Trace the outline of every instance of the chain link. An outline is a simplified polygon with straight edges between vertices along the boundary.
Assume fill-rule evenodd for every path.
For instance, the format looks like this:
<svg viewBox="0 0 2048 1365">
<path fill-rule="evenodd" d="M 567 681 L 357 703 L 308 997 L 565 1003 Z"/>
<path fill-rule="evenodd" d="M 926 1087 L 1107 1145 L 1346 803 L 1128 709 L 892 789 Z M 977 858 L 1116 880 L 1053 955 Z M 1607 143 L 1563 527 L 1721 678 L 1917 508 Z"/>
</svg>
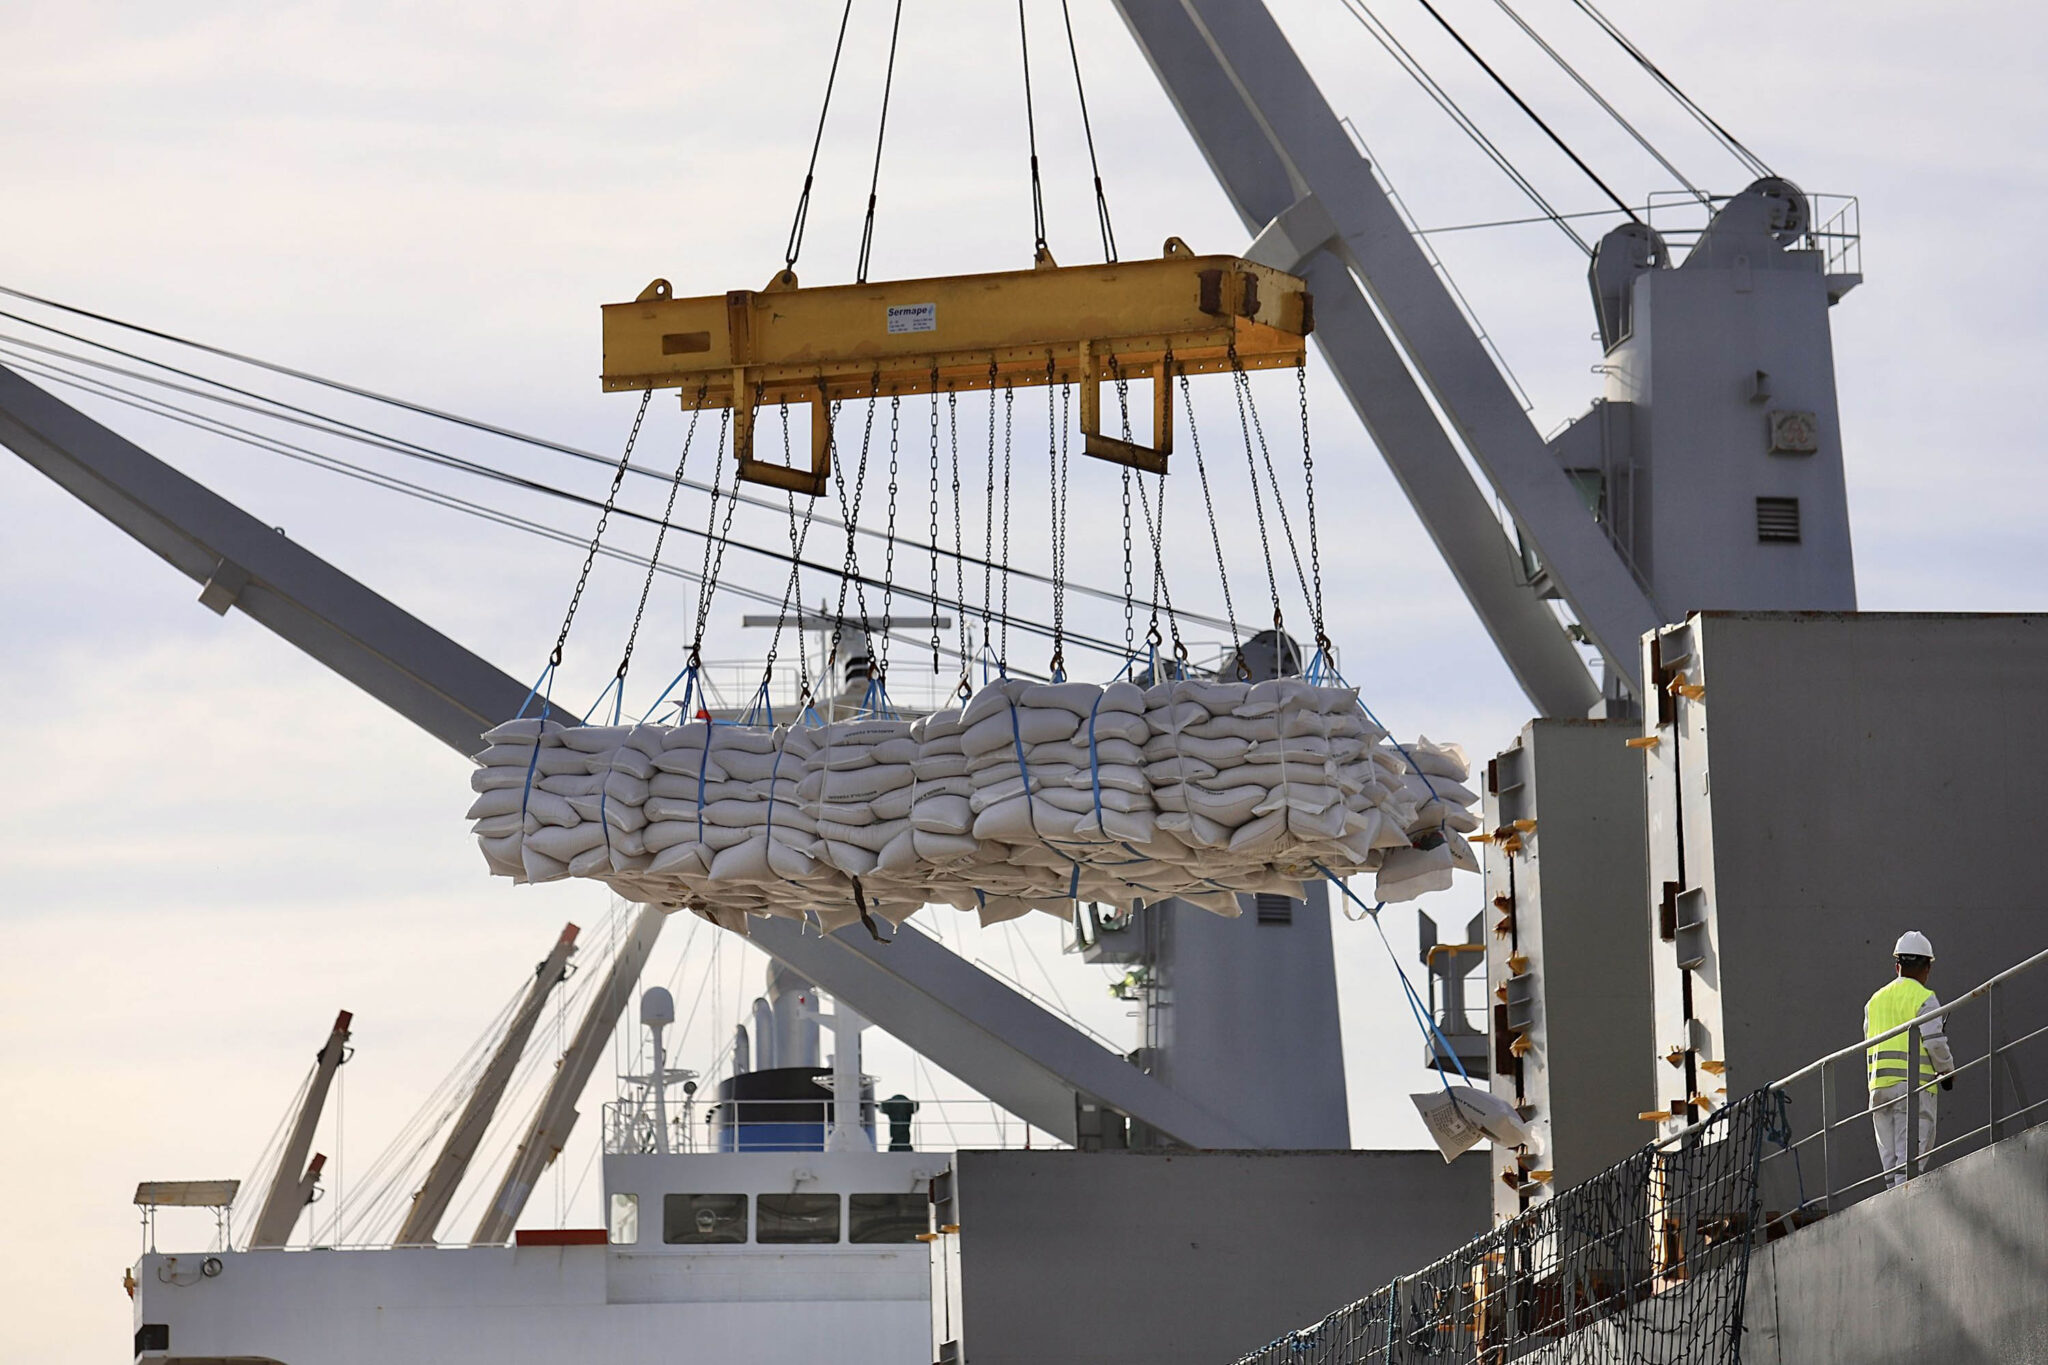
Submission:
<svg viewBox="0 0 2048 1365">
<path fill-rule="evenodd" d="M 560 666 L 568 637 L 611 514 L 652 396 L 652 387 L 644 390 L 625 448 L 614 472 L 612 481 L 556 641 L 550 656 L 550 667 Z"/>
<path fill-rule="evenodd" d="M 900 396 L 892 395 L 890 410 L 889 456 L 889 479 L 887 487 L 887 506 L 882 608 L 878 643 L 871 636 L 870 657 L 880 663 L 873 675 L 886 686 L 886 677 L 894 584 L 893 564 L 896 547 L 896 526 L 899 486 L 898 480 L 899 466 Z"/>
<path fill-rule="evenodd" d="M 1007 382 L 1004 387 L 1004 410 L 1002 488 L 1002 524 L 1000 551 L 1001 556 L 1000 643 L 997 661 L 1007 671 L 1007 645 L 1009 629 L 1009 567 L 1012 439 L 1015 391 Z"/>
<path fill-rule="evenodd" d="M 929 535 L 930 555 L 931 651 L 934 676 L 939 672 L 941 644 L 938 604 L 939 598 L 939 524 L 940 459 L 938 373 L 934 367 L 931 377 L 932 389 L 929 397 L 930 455 L 930 526 Z"/>
<path fill-rule="evenodd" d="M 1304 603 L 1311 611 L 1313 624 L 1320 635 L 1321 629 L 1308 575 L 1303 568 L 1299 548 L 1273 460 L 1265 437 L 1248 375 L 1239 368 L 1233 382 L 1239 387 L 1241 404 L 1248 411 L 1250 431 L 1257 444 L 1274 500 Z M 1305 409 L 1305 381 L 1301 394 Z M 1276 629 L 1279 624 L 1276 602 Z M 1312 468 L 1305 477 L 1312 477 Z"/>
<path fill-rule="evenodd" d="M 989 369 L 989 402 L 987 458 L 985 486 L 982 627 L 982 649 L 988 648 L 992 629 L 993 571 L 995 556 L 995 531 L 994 494 L 996 479 L 997 365 L 992 359 Z"/>
<path fill-rule="evenodd" d="M 701 647 L 721 570 L 734 510 L 738 501 L 737 468 L 731 494 L 728 499 L 724 519 L 714 540 L 707 539 L 705 557 L 706 565 L 700 585 L 699 607 L 688 661 L 691 668 L 701 665 Z M 717 524 L 717 507 L 719 495 L 719 480 L 715 472 L 712 496 L 710 502 L 710 524 Z M 730 412 L 723 415 L 720 432 L 720 451 L 724 450 Z"/>
<path fill-rule="evenodd" d="M 1046 380 L 1048 400 L 1048 436 L 1050 539 L 1053 610 L 1053 644 L 1049 670 L 1056 681 L 1063 675 L 1064 606 L 1064 498 L 1066 486 L 1062 458 L 1062 425 L 1059 419 L 1055 392 L 1056 366 L 1052 355 L 1047 353 Z"/>
<path fill-rule="evenodd" d="M 791 552 L 791 565 L 783 600 L 766 654 L 763 678 L 764 689 L 772 680 L 773 670 L 779 651 L 779 643 L 792 603 L 796 605 L 799 636 L 799 706 L 807 702 L 811 693 L 807 652 L 801 640 L 802 610 L 800 583 L 802 557 L 817 505 L 816 498 L 807 499 L 806 508 L 800 523 L 796 513 L 793 492 L 786 492 Z M 792 455 L 787 403 L 782 405 L 782 419 L 786 464 L 791 463 Z M 836 419 L 841 404 L 830 403 L 829 418 Z"/>
<path fill-rule="evenodd" d="M 954 539 L 954 561 L 956 569 L 956 608 L 959 614 L 960 652 L 963 668 L 967 666 L 969 658 L 967 613 L 968 601 L 965 594 L 964 543 L 958 434 L 958 392 L 949 391 L 947 397 L 951 460 L 950 465 Z"/>
<path fill-rule="evenodd" d="M 1310 435 L 1305 362 L 1297 370 L 1304 470 L 1312 588 L 1309 604 L 1318 647 L 1327 657 L 1332 649 L 1326 629 L 1314 479 L 1314 464 Z"/>
<path fill-rule="evenodd" d="M 832 466 L 837 494 L 847 539 L 843 573 L 841 577 L 829 658 L 837 662 L 844 629 L 847 594 L 850 586 L 855 595 L 863 628 L 867 625 L 868 617 L 864 586 L 859 579 L 856 537 L 858 517 L 863 494 L 873 428 L 875 400 L 879 395 L 879 375 L 871 377 L 871 388 L 851 502 L 849 503 L 842 461 L 835 457 Z"/>
<path fill-rule="evenodd" d="M 1178 377 L 1188 421 L 1190 443 L 1195 453 L 1198 475 L 1202 490 L 1226 608 L 1226 617 L 1230 624 L 1233 652 L 1241 655 L 1242 637 L 1237 623 L 1211 490 L 1195 418 L 1188 376 L 1184 372 Z"/>
<path fill-rule="evenodd" d="M 1273 627 L 1276 632 L 1283 629 L 1283 617 L 1263 503 L 1257 465 L 1253 452 L 1253 436 L 1247 410 L 1247 381 L 1233 341 L 1228 350 L 1228 358 L 1233 376 L 1233 389 L 1237 401 L 1260 542 L 1261 554 L 1268 576 L 1273 608 Z M 1244 665 L 1240 655 L 1240 669 Z"/>
<path fill-rule="evenodd" d="M 649 560 L 647 572 L 629 633 L 615 676 L 622 687 L 627 676 L 667 533 L 669 529 L 690 450 L 702 411 L 702 406 L 708 386 L 700 385 L 687 430 Z"/>
<path fill-rule="evenodd" d="M 1131 496 L 1131 468 L 1125 465 L 1121 472 L 1122 550 L 1123 554 L 1123 606 L 1127 657 L 1134 652 L 1135 639 L 1134 622 Z"/>
</svg>

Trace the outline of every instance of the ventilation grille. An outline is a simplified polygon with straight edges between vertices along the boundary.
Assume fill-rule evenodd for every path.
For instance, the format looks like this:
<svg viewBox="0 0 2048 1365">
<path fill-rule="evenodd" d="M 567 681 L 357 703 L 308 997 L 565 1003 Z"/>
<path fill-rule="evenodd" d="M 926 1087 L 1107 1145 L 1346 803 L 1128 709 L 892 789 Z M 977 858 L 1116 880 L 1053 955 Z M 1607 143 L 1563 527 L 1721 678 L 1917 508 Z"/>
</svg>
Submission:
<svg viewBox="0 0 2048 1365">
<path fill-rule="evenodd" d="M 1292 899 L 1278 893 L 1258 893 L 1255 898 L 1256 906 L 1256 918 L 1258 923 L 1288 924 L 1292 922 Z"/>
<path fill-rule="evenodd" d="M 1800 509 L 1798 498 L 1776 497 L 1758 497 L 1756 501 L 1757 536 L 1760 543 L 1799 543 L 1801 539 Z"/>
</svg>

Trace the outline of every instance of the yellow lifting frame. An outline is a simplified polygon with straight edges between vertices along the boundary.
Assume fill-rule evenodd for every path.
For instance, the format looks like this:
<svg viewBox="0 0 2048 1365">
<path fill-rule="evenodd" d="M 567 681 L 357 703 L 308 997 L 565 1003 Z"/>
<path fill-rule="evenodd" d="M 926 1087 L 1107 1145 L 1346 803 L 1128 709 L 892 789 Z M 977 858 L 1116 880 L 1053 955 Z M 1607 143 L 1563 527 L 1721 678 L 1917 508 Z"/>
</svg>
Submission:
<svg viewBox="0 0 2048 1365">
<path fill-rule="evenodd" d="M 831 471 L 830 403 L 840 400 L 1079 382 L 1086 454 L 1149 472 L 1165 474 L 1171 447 L 1171 379 L 1176 374 L 1229 371 L 1233 363 L 1246 370 L 1301 366 L 1313 322 L 1311 299 L 1301 278 L 1230 256 L 1198 256 L 1173 237 L 1160 259 L 800 289 L 792 272 L 783 271 L 763 290 L 676 299 L 667 280 L 655 280 L 635 301 L 603 306 L 604 391 L 681 388 L 684 408 L 731 408 L 740 478 L 813 496 L 824 494 Z M 753 458 L 756 409 L 793 402 L 812 405 L 812 453 L 808 470 Z M 1152 446 L 1102 433 L 1100 384 L 1121 378 L 1153 380 Z"/>
</svg>

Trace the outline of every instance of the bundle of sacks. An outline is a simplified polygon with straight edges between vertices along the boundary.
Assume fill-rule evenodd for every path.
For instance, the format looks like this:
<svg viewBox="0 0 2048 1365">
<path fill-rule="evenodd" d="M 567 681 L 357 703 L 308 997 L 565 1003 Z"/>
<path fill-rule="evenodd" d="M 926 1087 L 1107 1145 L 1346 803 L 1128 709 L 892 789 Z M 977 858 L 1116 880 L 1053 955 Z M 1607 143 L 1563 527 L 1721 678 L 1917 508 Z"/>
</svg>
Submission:
<svg viewBox="0 0 2048 1365">
<path fill-rule="evenodd" d="M 1462 750 L 1424 740 L 1397 746 L 1366 715 L 1353 689 L 1282 678 L 1260 683 L 1177 680 L 1156 685 L 995 682 L 958 707 L 911 721 L 881 718 L 775 728 L 700 721 L 680 725 L 574 726 L 523 717 L 489 731 L 472 785 L 479 795 L 468 813 L 492 871 L 525 882 L 595 877 L 631 900 L 683 908 L 742 932 L 749 914 L 816 918 L 826 931 L 875 915 L 899 923 L 926 903 L 950 904 L 992 923 L 1038 909 L 1065 917 L 1076 899 L 1121 903 L 1175 896 L 1223 914 L 1238 914 L 1238 895 L 1266 891 L 1301 897 L 1306 879 L 1376 873 L 1379 900 L 1402 900 L 1449 887 L 1454 869 L 1478 866 L 1463 835 L 1479 828 Z"/>
</svg>

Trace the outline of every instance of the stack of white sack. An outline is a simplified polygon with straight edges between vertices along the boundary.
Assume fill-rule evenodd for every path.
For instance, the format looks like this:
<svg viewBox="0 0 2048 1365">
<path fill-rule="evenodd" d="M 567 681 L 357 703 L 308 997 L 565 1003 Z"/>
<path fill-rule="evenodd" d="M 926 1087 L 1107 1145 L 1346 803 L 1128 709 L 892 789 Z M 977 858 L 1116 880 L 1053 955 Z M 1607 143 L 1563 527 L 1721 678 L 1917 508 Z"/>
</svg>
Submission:
<svg viewBox="0 0 2048 1365">
<path fill-rule="evenodd" d="M 877 719 L 777 728 L 711 723 L 589 728 L 521 718 L 491 730 L 479 762 L 470 817 L 492 871 L 525 882 L 594 877 L 633 900 L 689 909 L 739 930 L 749 914 L 818 918 L 828 932 L 870 913 L 899 923 L 927 902 L 975 910 L 987 924 L 1038 909 L 1064 917 L 1076 899 L 1118 902 L 1174 896 L 1232 915 L 1240 893 L 1302 894 L 1305 880 L 1376 872 L 1379 900 L 1404 900 L 1449 886 L 1455 868 L 1477 869 L 1463 834 L 1478 828 L 1463 752 L 1425 740 L 1396 747 L 1364 713 L 1353 690 L 1283 679 L 1255 684 L 1181 681 L 1156 685 L 995 682 L 958 707 L 911 722 Z"/>
</svg>

